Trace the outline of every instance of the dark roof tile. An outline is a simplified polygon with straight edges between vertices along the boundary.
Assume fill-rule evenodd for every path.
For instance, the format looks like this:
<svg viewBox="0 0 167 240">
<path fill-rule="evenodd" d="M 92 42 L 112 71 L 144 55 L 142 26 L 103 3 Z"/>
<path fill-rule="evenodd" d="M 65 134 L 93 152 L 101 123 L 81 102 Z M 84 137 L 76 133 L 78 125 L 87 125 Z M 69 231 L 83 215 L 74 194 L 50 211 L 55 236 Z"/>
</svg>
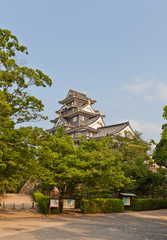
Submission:
<svg viewBox="0 0 167 240">
<path fill-rule="evenodd" d="M 125 127 L 129 126 L 129 122 L 126 122 L 118 124 L 102 127 L 98 128 L 98 129 L 99 132 L 93 136 L 96 138 L 97 137 L 111 136 L 116 134 L 123 130 Z"/>
</svg>

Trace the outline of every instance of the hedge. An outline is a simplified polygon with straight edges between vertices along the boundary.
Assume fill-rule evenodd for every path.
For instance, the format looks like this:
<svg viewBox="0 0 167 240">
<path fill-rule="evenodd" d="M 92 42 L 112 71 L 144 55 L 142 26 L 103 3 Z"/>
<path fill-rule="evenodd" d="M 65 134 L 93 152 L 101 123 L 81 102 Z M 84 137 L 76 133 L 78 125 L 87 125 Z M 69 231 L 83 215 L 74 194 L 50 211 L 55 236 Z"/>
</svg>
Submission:
<svg viewBox="0 0 167 240">
<path fill-rule="evenodd" d="M 167 199 L 163 200 L 157 199 L 135 199 L 132 201 L 131 210 L 134 211 L 140 211 L 149 210 L 166 209 L 167 207 Z"/>
<path fill-rule="evenodd" d="M 124 210 L 124 205 L 123 200 L 119 199 L 99 198 L 96 198 L 92 199 L 86 199 L 82 200 L 81 205 L 81 211 L 84 213 L 104 213 L 119 212 L 123 212 Z"/>
<path fill-rule="evenodd" d="M 37 203 L 39 198 L 44 196 L 44 194 L 40 193 L 42 192 L 36 191 L 33 193 L 35 201 L 36 201 Z"/>
<path fill-rule="evenodd" d="M 35 200 L 36 201 L 38 202 L 38 206 L 39 206 L 42 212 L 42 213 L 47 214 L 49 213 L 49 209 L 50 197 L 46 196 L 43 194 L 39 192 L 34 192 L 34 196 Z"/>
</svg>

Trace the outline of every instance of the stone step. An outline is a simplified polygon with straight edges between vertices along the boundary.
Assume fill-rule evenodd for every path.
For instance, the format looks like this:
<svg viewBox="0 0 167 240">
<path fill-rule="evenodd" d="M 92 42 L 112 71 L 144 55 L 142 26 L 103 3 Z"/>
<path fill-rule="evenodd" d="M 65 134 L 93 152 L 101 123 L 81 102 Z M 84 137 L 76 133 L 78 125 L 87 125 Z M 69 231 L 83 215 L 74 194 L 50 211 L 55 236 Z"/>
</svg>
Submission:
<svg viewBox="0 0 167 240">
<path fill-rule="evenodd" d="M 39 209 L 36 203 L 31 195 L 23 194 L 6 194 L 0 199 L 1 209 L 12 209 L 13 211 L 17 210 L 24 211 L 26 210 L 31 211 L 39 211 Z"/>
</svg>

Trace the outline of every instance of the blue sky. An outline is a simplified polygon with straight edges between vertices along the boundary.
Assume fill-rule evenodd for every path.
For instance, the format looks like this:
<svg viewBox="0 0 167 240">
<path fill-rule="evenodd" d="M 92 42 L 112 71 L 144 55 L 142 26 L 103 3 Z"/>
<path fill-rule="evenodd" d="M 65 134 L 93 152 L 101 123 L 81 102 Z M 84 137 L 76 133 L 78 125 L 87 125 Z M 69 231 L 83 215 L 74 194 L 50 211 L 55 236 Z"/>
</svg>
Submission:
<svg viewBox="0 0 167 240">
<path fill-rule="evenodd" d="M 0 1 L 1 10 L 0 19 L 0 28 L 10 29 L 13 34 L 17 36 L 21 44 L 27 46 L 29 51 L 29 56 L 19 56 L 19 61 L 27 66 L 40 69 L 52 78 L 53 84 L 51 88 L 39 89 L 30 89 L 29 91 L 42 100 L 45 106 L 45 114 L 49 117 L 48 121 L 42 121 L 35 124 L 46 129 L 53 127 L 49 120 L 55 118 L 55 110 L 59 109 L 58 101 L 63 99 L 66 95 L 70 87 L 75 90 L 83 92 L 86 90 L 88 97 L 98 100 L 94 108 L 99 110 L 106 115 L 105 122 L 107 125 L 114 124 L 129 120 L 132 127 L 136 130 L 143 133 L 143 138 L 148 141 L 151 139 L 160 140 L 161 126 L 164 122 L 162 116 L 163 108 L 167 103 L 167 33 L 166 29 L 167 23 L 167 0 L 73 0 L 30 0 L 26 1 L 16 0 L 7 0 L 5 1 Z"/>
</svg>

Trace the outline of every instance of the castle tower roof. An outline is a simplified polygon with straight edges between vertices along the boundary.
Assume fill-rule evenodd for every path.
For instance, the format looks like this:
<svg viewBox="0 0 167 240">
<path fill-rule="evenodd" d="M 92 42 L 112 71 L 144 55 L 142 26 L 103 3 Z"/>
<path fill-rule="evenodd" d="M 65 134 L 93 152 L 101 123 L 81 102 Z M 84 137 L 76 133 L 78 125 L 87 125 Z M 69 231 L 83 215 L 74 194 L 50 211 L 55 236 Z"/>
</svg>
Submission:
<svg viewBox="0 0 167 240">
<path fill-rule="evenodd" d="M 86 94 L 87 93 L 82 93 L 75 91 L 70 88 L 68 93 L 65 99 L 64 99 L 58 102 L 61 104 L 64 104 L 70 102 L 75 99 L 77 99 L 81 101 L 86 103 L 89 102 L 92 104 L 96 103 L 96 100 L 93 100 L 87 97 Z"/>
</svg>

